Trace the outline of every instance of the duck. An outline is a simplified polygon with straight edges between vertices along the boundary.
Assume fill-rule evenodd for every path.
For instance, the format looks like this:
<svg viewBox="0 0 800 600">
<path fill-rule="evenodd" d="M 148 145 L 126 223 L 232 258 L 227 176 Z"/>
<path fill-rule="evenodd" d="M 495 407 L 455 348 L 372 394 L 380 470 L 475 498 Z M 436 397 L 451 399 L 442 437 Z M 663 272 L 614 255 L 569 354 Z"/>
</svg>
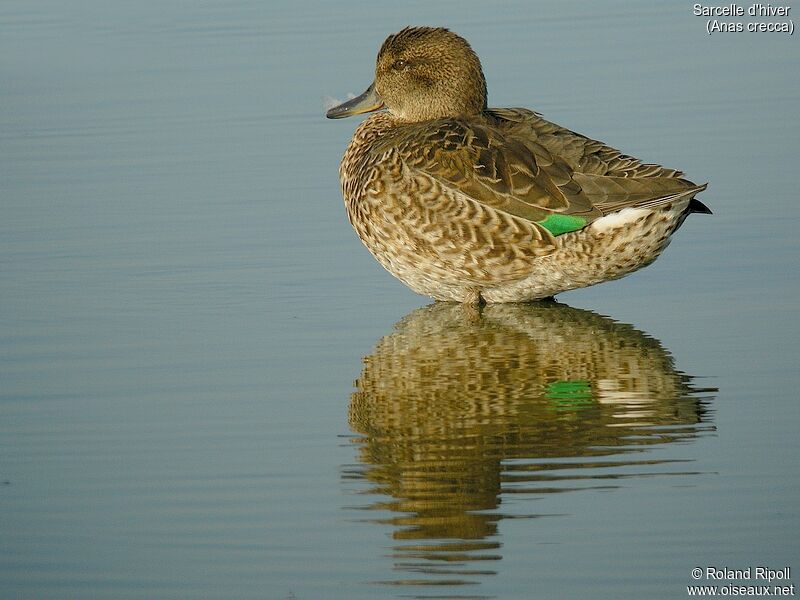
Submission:
<svg viewBox="0 0 800 600">
<path fill-rule="evenodd" d="M 548 299 L 563 292 L 621 278 L 654 262 L 690 213 L 712 212 L 694 196 L 708 187 L 688 181 L 680 171 L 644 162 L 600 142 L 545 120 L 540 113 L 524 108 L 488 108 L 486 79 L 478 55 L 464 38 L 444 27 L 413 26 L 388 36 L 378 51 L 374 80 L 364 93 L 326 111 L 331 120 L 371 113 L 356 129 L 339 165 L 341 190 L 349 222 L 370 253 L 388 271 L 416 293 L 441 301 L 478 305 Z"/>
</svg>

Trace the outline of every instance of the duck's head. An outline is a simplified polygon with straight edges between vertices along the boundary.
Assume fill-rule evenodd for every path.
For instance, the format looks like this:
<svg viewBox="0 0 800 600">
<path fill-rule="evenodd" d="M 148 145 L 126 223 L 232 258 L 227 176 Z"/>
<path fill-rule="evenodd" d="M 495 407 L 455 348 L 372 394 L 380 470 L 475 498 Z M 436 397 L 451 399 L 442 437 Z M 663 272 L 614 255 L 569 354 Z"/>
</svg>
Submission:
<svg viewBox="0 0 800 600">
<path fill-rule="evenodd" d="M 405 122 L 416 122 L 448 117 L 460 117 L 480 114 L 486 107 L 486 84 L 479 59 L 466 40 L 445 28 L 409 27 L 388 37 L 378 53 L 374 82 L 363 94 L 329 110 L 327 118 L 341 118 L 372 111 L 385 107 L 395 119 Z"/>
</svg>

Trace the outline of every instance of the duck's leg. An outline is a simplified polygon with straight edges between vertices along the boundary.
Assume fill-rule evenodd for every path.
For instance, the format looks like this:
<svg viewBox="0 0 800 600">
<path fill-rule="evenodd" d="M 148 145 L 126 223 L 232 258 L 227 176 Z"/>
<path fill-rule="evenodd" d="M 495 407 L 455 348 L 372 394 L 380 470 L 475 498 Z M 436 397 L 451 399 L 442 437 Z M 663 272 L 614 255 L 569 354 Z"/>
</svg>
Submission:
<svg viewBox="0 0 800 600">
<path fill-rule="evenodd" d="M 463 303 L 478 306 L 482 306 L 486 304 L 486 300 L 482 297 L 480 288 L 467 288 L 466 293 Z"/>
</svg>

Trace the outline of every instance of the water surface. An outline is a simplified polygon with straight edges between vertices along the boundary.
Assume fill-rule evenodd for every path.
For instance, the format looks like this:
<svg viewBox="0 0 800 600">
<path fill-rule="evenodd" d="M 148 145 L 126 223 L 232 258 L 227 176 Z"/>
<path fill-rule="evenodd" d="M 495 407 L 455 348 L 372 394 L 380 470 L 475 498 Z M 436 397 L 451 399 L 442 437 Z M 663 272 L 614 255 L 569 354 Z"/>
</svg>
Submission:
<svg viewBox="0 0 800 600">
<path fill-rule="evenodd" d="M 797 249 L 800 82 L 797 37 L 778 34 L 709 35 L 689 4 L 612 1 L 600 3 L 394 3 L 198 2 L 194 3 L 8 2 L 0 6 L 0 385 L 0 596 L 12 598 L 228 598 L 557 597 L 682 598 L 693 566 L 798 568 Z M 492 105 L 533 107 L 554 121 L 711 185 L 703 197 L 715 215 L 692 215 L 656 264 L 621 281 L 561 295 L 557 305 L 488 308 L 483 313 L 430 303 L 406 290 L 379 267 L 354 236 L 344 214 L 335 171 L 356 120 L 325 121 L 322 98 L 360 92 L 371 82 L 375 52 L 386 35 L 408 24 L 447 25 L 468 38 L 484 62 Z"/>
</svg>

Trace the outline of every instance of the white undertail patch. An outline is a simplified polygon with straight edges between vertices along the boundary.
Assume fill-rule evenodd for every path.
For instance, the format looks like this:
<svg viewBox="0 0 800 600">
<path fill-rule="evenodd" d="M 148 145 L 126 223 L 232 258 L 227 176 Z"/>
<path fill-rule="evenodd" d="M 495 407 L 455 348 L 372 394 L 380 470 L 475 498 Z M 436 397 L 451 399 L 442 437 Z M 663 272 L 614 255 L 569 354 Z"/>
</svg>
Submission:
<svg viewBox="0 0 800 600">
<path fill-rule="evenodd" d="M 627 226 L 648 215 L 653 209 L 635 208 L 626 208 L 618 212 L 607 215 L 593 222 L 590 227 L 598 233 L 602 233 L 610 230 Z"/>
</svg>

